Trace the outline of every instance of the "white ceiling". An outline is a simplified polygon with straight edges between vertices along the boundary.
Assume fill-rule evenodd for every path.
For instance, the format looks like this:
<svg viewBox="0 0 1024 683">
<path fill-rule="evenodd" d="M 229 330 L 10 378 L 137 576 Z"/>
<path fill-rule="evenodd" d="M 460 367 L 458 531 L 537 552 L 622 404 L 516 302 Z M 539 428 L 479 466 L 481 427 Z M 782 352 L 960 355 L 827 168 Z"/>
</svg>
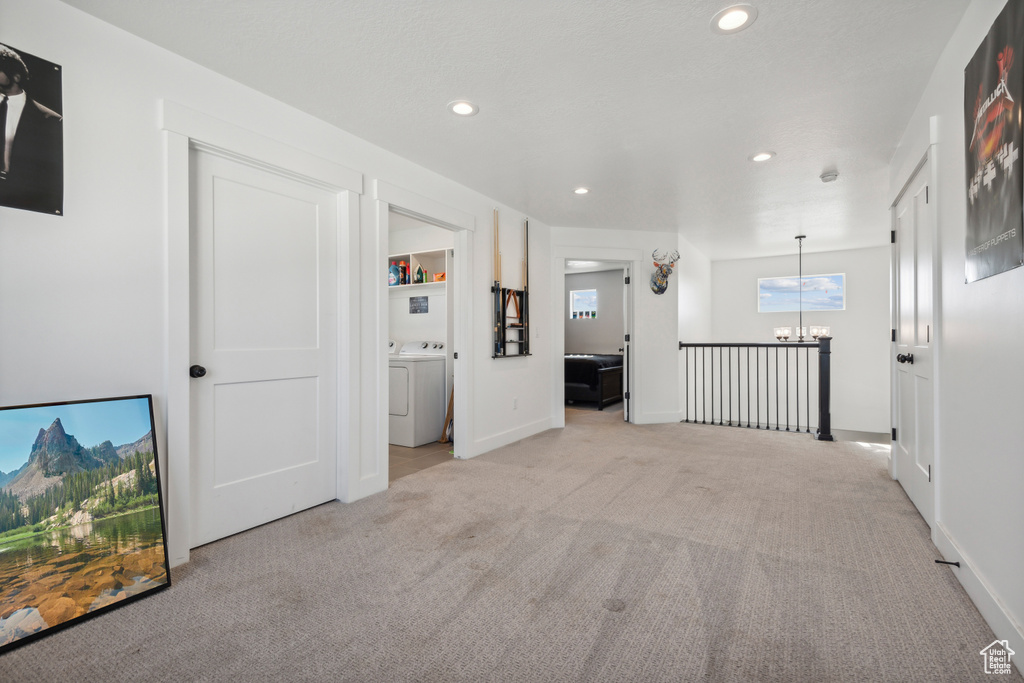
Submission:
<svg viewBox="0 0 1024 683">
<path fill-rule="evenodd" d="M 806 252 L 880 245 L 888 242 L 888 162 L 939 55 L 970 0 L 749 0 L 760 13 L 751 28 L 729 36 L 713 33 L 709 21 L 728 0 L 64 0 L 72 5 L 442 174 L 552 226 L 678 231 L 713 260 L 794 253 L 794 235 L 804 233 Z M 460 119 L 446 111 L 447 102 L 466 97 L 481 108 L 475 117 Z M 753 164 L 747 157 L 766 148 L 778 153 L 769 163 Z M 838 170 L 839 180 L 825 185 L 818 178 L 824 170 Z M 587 197 L 572 194 L 577 184 L 593 188 Z"/>
</svg>

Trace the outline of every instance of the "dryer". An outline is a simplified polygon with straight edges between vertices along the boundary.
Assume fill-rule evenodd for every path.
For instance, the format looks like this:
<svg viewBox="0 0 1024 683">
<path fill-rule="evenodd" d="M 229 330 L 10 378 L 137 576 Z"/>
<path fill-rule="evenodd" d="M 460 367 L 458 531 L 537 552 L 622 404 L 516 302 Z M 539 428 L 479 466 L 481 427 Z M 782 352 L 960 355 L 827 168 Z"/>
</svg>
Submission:
<svg viewBox="0 0 1024 683">
<path fill-rule="evenodd" d="M 412 341 L 402 344 L 397 354 L 389 354 L 389 443 L 402 446 L 415 447 L 439 440 L 443 430 L 445 414 L 445 369 L 447 353 L 444 342 L 430 341 Z"/>
</svg>

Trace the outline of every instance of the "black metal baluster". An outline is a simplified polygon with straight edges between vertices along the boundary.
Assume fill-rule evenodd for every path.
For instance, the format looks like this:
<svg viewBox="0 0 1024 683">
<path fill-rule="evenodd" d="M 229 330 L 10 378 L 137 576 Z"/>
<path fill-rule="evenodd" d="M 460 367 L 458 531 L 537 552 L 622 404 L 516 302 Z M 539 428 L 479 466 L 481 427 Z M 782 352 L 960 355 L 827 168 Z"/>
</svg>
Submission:
<svg viewBox="0 0 1024 683">
<path fill-rule="evenodd" d="M 711 389 L 710 396 L 711 421 L 708 423 L 714 425 L 714 351 L 714 347 L 711 347 L 709 355 L 710 361 L 710 385 Z"/>
<path fill-rule="evenodd" d="M 732 389 L 732 360 L 731 347 L 725 347 L 727 352 L 729 356 L 729 388 L 730 398 L 729 425 L 732 426 L 732 400 L 733 396 Z"/>
<path fill-rule="evenodd" d="M 711 423 L 715 425 L 715 348 L 713 345 L 711 348 Z"/>
<path fill-rule="evenodd" d="M 799 352 L 800 348 L 798 347 L 796 351 L 795 360 L 795 381 L 796 389 L 795 387 L 796 399 L 796 431 L 800 432 L 799 425 Z"/>
<path fill-rule="evenodd" d="M 710 365 L 710 395 L 711 417 L 710 424 L 714 426 L 714 352 L 714 347 L 710 347 L 709 351 Z"/>
<path fill-rule="evenodd" d="M 747 389 L 746 396 L 747 394 L 747 428 L 751 428 L 749 416 L 750 412 L 750 403 L 749 380 L 750 375 L 749 370 L 749 355 L 750 347 L 747 347 L 746 352 L 746 359 L 747 381 L 746 385 Z"/>
<path fill-rule="evenodd" d="M 809 348 L 805 350 L 805 371 L 806 393 L 807 398 L 806 405 L 806 426 L 807 424 L 806 433 L 811 433 L 809 428 L 810 402 L 810 397 L 809 388 L 810 384 L 809 379 Z"/>
<path fill-rule="evenodd" d="M 690 422 L 690 349 L 684 347 L 683 352 L 683 422 Z"/>
<path fill-rule="evenodd" d="M 706 385 L 706 362 L 705 347 L 701 346 L 702 356 L 702 424 L 706 424 L 706 392 L 707 394 Z"/>
<path fill-rule="evenodd" d="M 786 412 L 787 416 L 787 424 L 786 431 L 790 431 L 790 413 L 789 408 L 790 408 L 789 385 L 789 361 L 790 349 L 788 346 L 785 351 L 786 365 L 786 371 L 785 375 L 786 381 L 786 389 L 785 393 L 787 401 L 787 408 Z"/>
<path fill-rule="evenodd" d="M 724 391 L 723 372 L 724 366 L 723 357 L 723 347 L 719 347 L 719 366 L 720 374 L 719 378 L 720 398 L 720 416 L 719 426 L 723 425 L 724 411 L 723 407 Z"/>
<path fill-rule="evenodd" d="M 807 405 L 807 429 L 803 430 L 810 434 L 811 432 L 811 349 L 809 347 L 804 349 L 804 381 L 807 386 L 805 395 L 808 399 L 804 401 Z"/>
<path fill-rule="evenodd" d="M 779 376 L 778 347 L 776 347 L 775 354 L 775 370 L 776 386 L 775 384 L 776 392 L 776 431 L 780 430 L 780 419 L 779 388 Z"/>
</svg>

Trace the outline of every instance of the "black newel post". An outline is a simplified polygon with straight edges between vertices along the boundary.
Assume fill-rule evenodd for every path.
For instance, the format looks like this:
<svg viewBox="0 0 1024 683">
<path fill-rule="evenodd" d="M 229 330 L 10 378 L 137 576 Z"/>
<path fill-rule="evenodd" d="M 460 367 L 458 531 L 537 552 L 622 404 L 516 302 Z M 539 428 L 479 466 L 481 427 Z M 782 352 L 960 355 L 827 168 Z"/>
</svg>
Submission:
<svg viewBox="0 0 1024 683">
<path fill-rule="evenodd" d="M 818 337 L 819 353 L 819 423 L 814 439 L 826 441 L 834 441 L 831 431 L 830 416 L 830 343 L 832 338 L 827 336 Z"/>
</svg>

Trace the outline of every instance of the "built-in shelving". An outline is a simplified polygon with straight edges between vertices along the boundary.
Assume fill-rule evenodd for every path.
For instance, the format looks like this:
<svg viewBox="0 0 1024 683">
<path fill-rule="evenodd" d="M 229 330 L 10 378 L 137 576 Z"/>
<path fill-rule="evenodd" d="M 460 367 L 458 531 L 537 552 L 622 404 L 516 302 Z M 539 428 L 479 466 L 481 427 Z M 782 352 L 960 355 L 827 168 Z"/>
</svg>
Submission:
<svg viewBox="0 0 1024 683">
<path fill-rule="evenodd" d="M 397 254 L 388 256 L 387 264 L 389 269 L 392 263 L 398 264 L 403 261 L 408 265 L 409 273 L 409 284 L 399 284 L 388 287 L 392 291 L 418 288 L 426 290 L 437 289 L 445 289 L 447 280 L 437 281 L 432 280 L 436 273 L 448 273 L 448 249 L 437 250 Z M 426 273 L 427 282 L 414 282 L 417 267 L 421 267 Z"/>
</svg>

